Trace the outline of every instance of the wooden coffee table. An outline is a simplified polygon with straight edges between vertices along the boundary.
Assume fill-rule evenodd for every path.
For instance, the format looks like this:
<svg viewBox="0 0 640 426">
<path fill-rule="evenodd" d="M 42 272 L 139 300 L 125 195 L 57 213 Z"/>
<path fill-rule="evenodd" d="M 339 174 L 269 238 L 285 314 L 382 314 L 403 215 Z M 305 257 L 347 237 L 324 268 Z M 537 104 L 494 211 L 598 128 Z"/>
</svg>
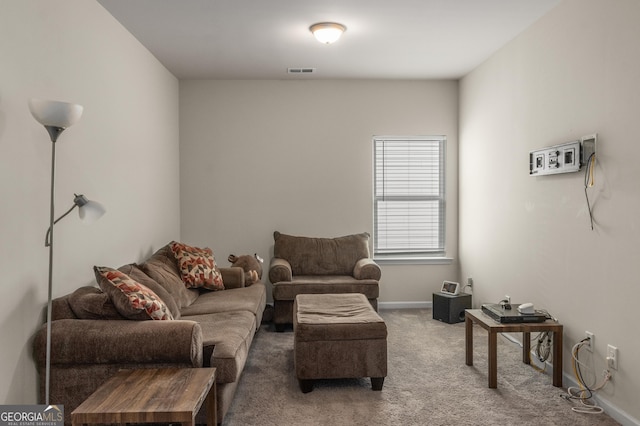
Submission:
<svg viewBox="0 0 640 426">
<path fill-rule="evenodd" d="M 84 424 L 107 423 L 180 423 L 184 425 L 195 425 L 195 415 L 206 400 L 207 418 L 207 425 L 212 426 L 216 425 L 216 403 L 215 368 L 182 368 L 180 369 L 147 369 L 121 370 L 101 386 L 71 414 L 73 426 Z"/>
<path fill-rule="evenodd" d="M 488 331 L 488 388 L 497 388 L 497 334 L 508 332 L 523 332 L 523 363 L 530 364 L 530 332 L 549 331 L 553 332 L 553 386 L 562 387 L 563 330 L 563 326 L 557 322 L 548 320 L 541 323 L 528 323 L 506 324 L 499 323 L 483 313 L 481 309 L 466 309 L 465 314 L 465 333 L 466 365 L 473 366 L 473 323 L 477 324 Z"/>
</svg>

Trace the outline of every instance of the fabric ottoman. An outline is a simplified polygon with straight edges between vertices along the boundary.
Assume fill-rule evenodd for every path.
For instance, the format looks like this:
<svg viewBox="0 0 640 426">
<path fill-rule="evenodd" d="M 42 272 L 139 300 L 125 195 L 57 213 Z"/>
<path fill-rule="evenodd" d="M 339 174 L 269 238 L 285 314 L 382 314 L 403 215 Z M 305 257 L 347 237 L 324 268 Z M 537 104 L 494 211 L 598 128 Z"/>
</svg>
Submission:
<svg viewBox="0 0 640 426">
<path fill-rule="evenodd" d="M 366 297 L 358 293 L 346 293 L 342 294 L 297 294 L 294 304 L 293 326 L 294 330 L 294 362 L 296 375 L 303 393 L 312 392 L 314 379 L 326 379 L 370 377 L 373 390 L 381 390 L 387 373 L 387 330 L 385 322 L 374 310 Z"/>
</svg>

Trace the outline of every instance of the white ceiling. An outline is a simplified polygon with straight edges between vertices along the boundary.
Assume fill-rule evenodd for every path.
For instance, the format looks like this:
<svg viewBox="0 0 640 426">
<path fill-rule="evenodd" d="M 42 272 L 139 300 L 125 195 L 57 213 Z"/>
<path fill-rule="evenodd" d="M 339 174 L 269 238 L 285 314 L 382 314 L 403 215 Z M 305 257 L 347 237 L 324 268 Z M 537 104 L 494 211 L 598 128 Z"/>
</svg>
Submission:
<svg viewBox="0 0 640 426">
<path fill-rule="evenodd" d="M 467 74 L 562 0 L 97 0 L 179 79 L 273 79 L 304 78 L 332 79 L 371 78 L 394 79 L 457 79 Z M 323 45 L 315 40 L 309 30 L 311 23 L 331 21 L 346 25 L 347 30 L 339 41 L 331 45 Z M 287 75 L 289 67 L 312 67 L 317 71 L 310 75 Z"/>
</svg>

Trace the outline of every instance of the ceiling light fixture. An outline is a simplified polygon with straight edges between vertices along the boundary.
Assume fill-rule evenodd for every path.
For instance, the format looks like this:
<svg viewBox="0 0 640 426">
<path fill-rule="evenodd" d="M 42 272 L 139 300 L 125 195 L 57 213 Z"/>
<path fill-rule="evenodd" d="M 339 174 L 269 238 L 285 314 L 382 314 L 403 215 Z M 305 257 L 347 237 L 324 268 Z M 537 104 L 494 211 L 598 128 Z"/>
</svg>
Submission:
<svg viewBox="0 0 640 426">
<path fill-rule="evenodd" d="M 310 30 L 318 41 L 324 44 L 329 44 L 333 43 L 338 40 L 344 31 L 346 31 L 346 27 L 341 24 L 329 22 L 324 22 L 320 23 L 317 23 L 310 26 Z"/>
</svg>

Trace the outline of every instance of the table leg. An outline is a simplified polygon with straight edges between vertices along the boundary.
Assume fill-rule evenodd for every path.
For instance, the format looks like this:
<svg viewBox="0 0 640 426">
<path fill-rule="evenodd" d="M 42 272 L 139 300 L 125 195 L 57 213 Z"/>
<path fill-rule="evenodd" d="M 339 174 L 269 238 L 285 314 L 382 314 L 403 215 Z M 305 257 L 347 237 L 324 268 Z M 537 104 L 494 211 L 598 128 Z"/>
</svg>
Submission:
<svg viewBox="0 0 640 426">
<path fill-rule="evenodd" d="M 208 394 L 205 402 L 206 406 L 207 420 L 207 426 L 217 426 L 217 392 L 216 387 L 217 389 L 216 383 L 214 382 Z"/>
<path fill-rule="evenodd" d="M 465 315 L 465 341 L 466 361 L 466 365 L 471 366 L 473 365 L 473 322 L 469 315 Z"/>
<path fill-rule="evenodd" d="M 553 386 L 558 387 L 562 387 L 563 381 L 562 373 L 563 363 L 563 335 L 562 331 L 558 332 L 553 331 Z"/>
<path fill-rule="evenodd" d="M 530 347 L 531 340 L 530 337 L 530 332 L 523 332 L 523 343 L 522 341 L 523 352 L 522 357 L 523 355 L 523 363 L 528 364 L 530 364 L 530 356 L 529 356 L 531 348 Z"/>
<path fill-rule="evenodd" d="M 489 388 L 497 388 L 497 333 L 490 330 L 488 334 L 488 376 Z"/>
</svg>

